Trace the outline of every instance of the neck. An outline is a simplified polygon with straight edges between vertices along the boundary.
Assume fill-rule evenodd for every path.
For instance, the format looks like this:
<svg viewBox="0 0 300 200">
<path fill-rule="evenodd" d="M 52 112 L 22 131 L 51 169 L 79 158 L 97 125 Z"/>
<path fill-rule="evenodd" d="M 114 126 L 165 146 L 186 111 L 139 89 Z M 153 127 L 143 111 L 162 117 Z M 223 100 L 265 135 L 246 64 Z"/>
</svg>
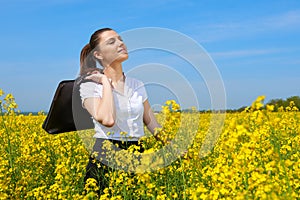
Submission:
<svg viewBox="0 0 300 200">
<path fill-rule="evenodd" d="M 116 83 L 121 80 L 123 79 L 123 74 L 122 65 L 120 64 L 112 66 L 106 66 L 104 72 L 105 75 L 112 80 L 112 82 Z"/>
</svg>

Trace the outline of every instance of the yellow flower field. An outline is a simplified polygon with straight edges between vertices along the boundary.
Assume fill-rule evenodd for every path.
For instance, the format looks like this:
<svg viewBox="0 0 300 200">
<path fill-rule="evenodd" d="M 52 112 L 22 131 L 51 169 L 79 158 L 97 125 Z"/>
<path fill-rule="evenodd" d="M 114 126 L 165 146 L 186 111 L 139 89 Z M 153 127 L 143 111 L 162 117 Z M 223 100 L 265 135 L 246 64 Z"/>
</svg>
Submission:
<svg viewBox="0 0 300 200">
<path fill-rule="evenodd" d="M 158 132 L 162 140 L 168 141 L 179 136 L 178 143 L 184 145 L 186 141 L 191 143 L 187 152 L 176 157 L 175 161 L 166 166 L 162 166 L 160 159 L 148 161 L 146 156 L 141 161 L 141 168 L 137 169 L 135 174 L 122 170 L 111 170 L 107 175 L 110 179 L 109 187 L 104 189 L 104 194 L 98 198 L 97 193 L 98 188 L 93 179 L 88 180 L 87 185 L 83 186 L 83 179 L 90 152 L 89 139 L 85 140 L 91 131 L 72 132 L 55 135 L 47 134 L 41 127 L 46 116 L 43 112 L 36 116 L 32 115 L 26 116 L 18 113 L 16 103 L 12 94 L 5 94 L 0 88 L 0 154 L 0 199 L 163 199 L 300 199 L 300 113 L 292 103 L 289 107 L 283 108 L 278 112 L 273 112 L 271 105 L 262 110 L 264 97 L 260 97 L 242 113 L 227 113 L 221 133 L 211 151 L 205 156 L 201 155 L 201 147 L 211 124 L 212 113 L 200 113 L 196 112 L 182 113 L 178 111 L 179 107 L 174 101 L 168 101 L 163 109 L 163 112 L 156 116 L 164 128 Z M 163 144 L 155 140 L 153 135 L 140 139 L 147 153 L 155 152 L 162 148 Z M 122 155 L 112 154 L 124 162 L 129 159 L 122 159 Z M 149 166 L 156 170 L 150 171 L 142 171 Z M 137 154 L 133 146 L 129 151 Z M 120 165 L 125 163 L 116 163 Z"/>
</svg>

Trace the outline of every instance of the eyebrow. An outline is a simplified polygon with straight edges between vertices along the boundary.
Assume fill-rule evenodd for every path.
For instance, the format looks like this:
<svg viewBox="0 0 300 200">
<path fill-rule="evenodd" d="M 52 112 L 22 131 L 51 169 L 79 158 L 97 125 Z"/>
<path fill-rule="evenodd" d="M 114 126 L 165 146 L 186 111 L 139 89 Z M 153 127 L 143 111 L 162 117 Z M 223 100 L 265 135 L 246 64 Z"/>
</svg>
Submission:
<svg viewBox="0 0 300 200">
<path fill-rule="evenodd" d="M 103 42 L 108 42 L 112 40 L 115 40 L 117 38 L 121 40 L 122 40 L 122 38 L 119 34 L 118 36 L 109 38 Z"/>
<path fill-rule="evenodd" d="M 115 40 L 115 38 L 113 37 L 108 39 L 104 42 L 109 42 Z"/>
</svg>

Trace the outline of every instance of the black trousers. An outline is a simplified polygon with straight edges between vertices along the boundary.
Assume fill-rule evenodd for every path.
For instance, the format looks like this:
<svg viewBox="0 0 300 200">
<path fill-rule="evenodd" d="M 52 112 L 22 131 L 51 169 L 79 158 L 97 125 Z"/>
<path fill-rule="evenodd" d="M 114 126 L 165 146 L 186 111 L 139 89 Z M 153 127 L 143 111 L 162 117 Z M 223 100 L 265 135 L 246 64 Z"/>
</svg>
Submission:
<svg viewBox="0 0 300 200">
<path fill-rule="evenodd" d="M 104 142 L 108 140 L 109 139 L 105 139 L 97 138 L 93 148 L 93 152 L 97 152 L 98 156 L 93 155 L 93 153 L 89 156 L 89 161 L 86 167 L 86 174 L 84 178 L 84 186 L 89 178 L 93 178 L 97 181 L 99 189 L 98 193 L 99 195 L 103 194 L 103 190 L 107 187 L 109 186 L 109 177 L 104 175 L 112 171 L 117 170 L 107 165 L 107 163 L 103 162 L 103 157 L 105 157 L 107 153 L 105 149 L 104 151 L 103 145 L 104 147 Z M 138 143 L 138 141 L 127 141 L 113 140 L 109 140 L 111 143 L 117 146 L 121 149 L 127 149 L 132 145 L 140 146 L 140 152 L 144 151 L 143 150 L 142 148 Z M 117 150 L 117 148 L 114 149 Z"/>
</svg>

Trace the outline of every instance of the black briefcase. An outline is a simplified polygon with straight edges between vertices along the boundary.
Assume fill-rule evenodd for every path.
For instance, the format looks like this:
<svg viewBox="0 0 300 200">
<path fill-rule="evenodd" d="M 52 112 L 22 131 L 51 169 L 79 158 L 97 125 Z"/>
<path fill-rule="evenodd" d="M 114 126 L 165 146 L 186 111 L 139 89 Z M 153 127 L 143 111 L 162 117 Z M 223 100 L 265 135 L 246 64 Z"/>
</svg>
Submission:
<svg viewBox="0 0 300 200">
<path fill-rule="evenodd" d="M 48 113 L 45 120 L 42 125 L 43 129 L 50 134 L 55 134 L 73 131 L 81 130 L 90 129 L 94 128 L 94 126 L 91 115 L 82 106 L 81 100 L 79 92 L 79 88 L 80 84 L 86 81 L 82 76 L 74 80 L 64 80 L 59 83 L 54 96 Z"/>
</svg>

